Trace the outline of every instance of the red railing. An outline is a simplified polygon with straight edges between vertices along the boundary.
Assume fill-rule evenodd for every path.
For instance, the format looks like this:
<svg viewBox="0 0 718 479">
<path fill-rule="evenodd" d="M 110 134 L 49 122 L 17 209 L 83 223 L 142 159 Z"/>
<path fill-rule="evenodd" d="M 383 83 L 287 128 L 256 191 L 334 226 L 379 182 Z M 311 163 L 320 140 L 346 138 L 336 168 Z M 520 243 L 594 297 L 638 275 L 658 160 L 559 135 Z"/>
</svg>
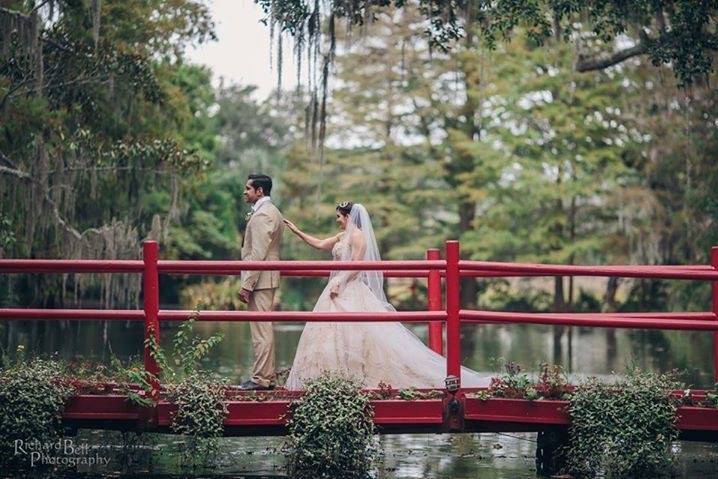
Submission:
<svg viewBox="0 0 718 479">
<path fill-rule="evenodd" d="M 180 321 L 188 319 L 193 311 L 159 310 L 159 274 L 189 274 L 238 275 L 243 270 L 279 270 L 284 276 L 327 276 L 331 270 L 382 270 L 387 277 L 427 278 L 428 311 L 372 313 L 346 313 L 219 311 L 200 311 L 196 318 L 201 321 L 274 321 L 278 322 L 315 321 L 392 321 L 429 323 L 429 347 L 438 352 L 443 353 L 442 325 L 446 322 L 446 347 L 447 375 L 460 378 L 461 357 L 460 330 L 462 323 L 551 324 L 596 327 L 714 331 L 714 375 L 718 381 L 718 246 L 711 249 L 711 266 L 585 266 L 507 263 L 460 260 L 459 241 L 446 241 L 446 259 L 441 261 L 438 249 L 427 250 L 426 261 L 278 261 L 256 262 L 230 261 L 163 261 L 158 259 L 158 244 L 147 240 L 143 245 L 143 260 L 0 260 L 0 273 L 143 273 L 143 290 L 144 310 L 32 309 L 10 308 L 0 309 L 0 318 L 13 319 L 130 320 L 145 322 L 144 364 L 147 370 L 157 376 L 160 371 L 146 343 L 151 337 L 159 344 L 160 321 Z M 462 310 L 460 303 L 460 277 L 508 277 L 512 276 L 608 276 L 712 281 L 712 311 L 692 313 L 677 312 L 591 313 L 527 313 Z M 442 304 L 441 278 L 445 278 L 445 308 Z M 161 386 L 155 382 L 155 394 Z"/>
</svg>

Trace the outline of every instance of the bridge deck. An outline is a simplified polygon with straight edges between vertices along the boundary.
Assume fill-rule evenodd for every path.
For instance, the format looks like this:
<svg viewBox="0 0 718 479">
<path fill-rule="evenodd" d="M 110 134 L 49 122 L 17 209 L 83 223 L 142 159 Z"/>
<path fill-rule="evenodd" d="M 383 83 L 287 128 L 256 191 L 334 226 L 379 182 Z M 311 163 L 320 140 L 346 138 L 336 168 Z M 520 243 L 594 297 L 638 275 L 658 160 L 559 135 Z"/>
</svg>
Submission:
<svg viewBox="0 0 718 479">
<path fill-rule="evenodd" d="M 505 432 L 537 432 L 554 428 L 566 428 L 570 423 L 567 400 L 534 400 L 496 398 L 484 399 L 468 397 L 462 392 L 454 396 L 448 392 L 443 398 L 427 399 L 377 399 L 371 401 L 374 411 L 374 420 L 380 433 Z M 91 394 L 73 396 L 63 414 L 64 423 L 69 429 L 86 428 L 170 432 L 171 415 L 176 406 L 162 399 L 155 408 L 144 408 L 131 404 L 124 395 L 114 394 L 90 395 Z M 228 413 L 225 423 L 225 436 L 239 436 L 283 435 L 291 397 L 276 399 L 272 395 L 237 393 L 228 403 Z M 718 408 L 683 406 L 678 409 L 678 426 L 684 439 L 718 441 Z"/>
</svg>

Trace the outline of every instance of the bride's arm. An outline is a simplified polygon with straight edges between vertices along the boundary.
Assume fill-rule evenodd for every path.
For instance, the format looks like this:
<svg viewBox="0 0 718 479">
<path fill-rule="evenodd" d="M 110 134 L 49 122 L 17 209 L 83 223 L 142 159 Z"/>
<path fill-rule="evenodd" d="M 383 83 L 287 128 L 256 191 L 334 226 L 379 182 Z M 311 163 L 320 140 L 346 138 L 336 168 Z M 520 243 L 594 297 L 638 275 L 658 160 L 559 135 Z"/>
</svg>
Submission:
<svg viewBox="0 0 718 479">
<path fill-rule="evenodd" d="M 284 219 L 284 223 L 289 229 L 303 240 L 307 244 L 317 249 L 324 250 L 331 250 L 339 239 L 341 233 L 325 239 L 319 239 L 302 231 L 292 222 L 290 220 Z"/>
</svg>

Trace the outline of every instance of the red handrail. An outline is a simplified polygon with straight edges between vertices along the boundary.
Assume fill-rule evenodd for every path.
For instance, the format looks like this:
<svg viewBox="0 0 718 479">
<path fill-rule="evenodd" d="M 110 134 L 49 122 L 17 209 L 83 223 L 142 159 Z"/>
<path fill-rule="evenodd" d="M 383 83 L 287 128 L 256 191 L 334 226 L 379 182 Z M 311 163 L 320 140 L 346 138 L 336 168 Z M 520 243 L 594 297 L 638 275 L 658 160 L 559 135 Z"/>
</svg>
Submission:
<svg viewBox="0 0 718 479">
<path fill-rule="evenodd" d="M 300 311 L 277 311 L 261 312 L 244 310 L 240 311 L 204 311 L 182 310 L 158 310 L 156 314 L 157 319 L 161 321 L 183 321 L 193 317 L 198 321 L 243 321 L 304 322 L 329 322 L 336 321 L 359 322 L 390 321 L 413 322 L 442 322 L 446 320 L 446 311 L 427 311 L 375 312 L 322 312 Z M 22 320 L 33 319 L 56 320 L 78 320 L 145 321 L 148 315 L 142 310 L 63 309 L 62 309 L 1 308 L 0 313 L 0 318 Z"/>
<path fill-rule="evenodd" d="M 713 314 L 709 320 L 691 319 L 684 318 L 679 319 L 656 316 L 640 317 L 620 314 L 588 313 L 580 315 L 569 313 L 531 313 L 461 310 L 460 317 L 465 322 L 518 323 L 596 327 L 650 329 L 718 331 L 718 322 Z"/>
<path fill-rule="evenodd" d="M 358 270 L 371 270 L 394 271 L 401 270 L 426 271 L 430 268 L 437 269 L 443 269 L 447 263 L 442 260 L 431 261 L 419 260 L 385 260 L 381 261 L 159 261 L 158 269 L 160 273 L 175 274 L 210 274 L 214 273 L 229 274 L 239 274 L 243 271 L 252 270 L 317 271 Z"/>
<path fill-rule="evenodd" d="M 230 261 L 159 261 L 157 242 L 147 240 L 143 245 L 143 260 L 94 260 L 0 259 L 0 273 L 143 273 L 144 310 L 47 309 L 0 308 L 0 318 L 15 319 L 131 320 L 145 322 L 145 368 L 157 376 L 159 367 L 149 353 L 147 342 L 150 337 L 159 342 L 159 321 L 181 321 L 193 316 L 200 321 L 346 321 L 350 322 L 381 321 L 429 322 L 429 346 L 436 352 L 442 353 L 442 325 L 446 321 L 446 348 L 447 374 L 460 377 L 460 323 L 508 323 L 553 324 L 604 327 L 714 331 L 714 371 L 718 381 L 718 246 L 711 249 L 711 265 L 614 265 L 592 266 L 516 263 L 460 260 L 459 241 L 446 241 L 446 260 L 441 260 L 439 250 L 429 250 L 424 261 L 278 261 L 256 262 Z M 428 311 L 372 313 L 349 313 L 210 311 L 159 310 L 159 274 L 196 274 L 237 275 L 243 270 L 277 270 L 285 276 L 324 277 L 337 270 L 381 270 L 388 277 L 427 277 Z M 527 313 L 460 310 L 460 277 L 561 276 L 609 276 L 712 281 L 712 312 L 565 313 Z M 441 277 L 445 279 L 446 306 L 441 305 Z"/>
<path fill-rule="evenodd" d="M 718 281 L 718 272 L 708 266 L 645 266 L 639 265 L 617 266 L 592 266 L 516 263 L 491 262 L 462 260 L 459 266 L 465 274 L 474 271 L 485 273 L 490 272 L 501 273 L 501 276 L 524 276 L 528 275 L 545 276 L 599 276 L 608 277 L 612 276 L 642 278 L 673 279 L 707 280 Z"/>
</svg>

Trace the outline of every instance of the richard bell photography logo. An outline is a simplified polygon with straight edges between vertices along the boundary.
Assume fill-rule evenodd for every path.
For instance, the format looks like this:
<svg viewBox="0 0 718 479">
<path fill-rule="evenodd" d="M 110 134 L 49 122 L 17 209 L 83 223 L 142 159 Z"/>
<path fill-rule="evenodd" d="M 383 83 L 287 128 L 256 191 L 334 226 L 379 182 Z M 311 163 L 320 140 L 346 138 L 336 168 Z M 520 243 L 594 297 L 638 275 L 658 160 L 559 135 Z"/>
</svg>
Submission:
<svg viewBox="0 0 718 479">
<path fill-rule="evenodd" d="M 84 466 L 107 465 L 110 459 L 101 455 L 95 450 L 91 449 L 90 445 L 85 443 L 81 444 L 77 444 L 70 438 L 64 438 L 51 442 L 41 442 L 36 439 L 28 441 L 20 440 L 15 440 L 14 445 L 14 454 L 17 456 L 26 456 L 31 467 L 43 465 Z"/>
</svg>

